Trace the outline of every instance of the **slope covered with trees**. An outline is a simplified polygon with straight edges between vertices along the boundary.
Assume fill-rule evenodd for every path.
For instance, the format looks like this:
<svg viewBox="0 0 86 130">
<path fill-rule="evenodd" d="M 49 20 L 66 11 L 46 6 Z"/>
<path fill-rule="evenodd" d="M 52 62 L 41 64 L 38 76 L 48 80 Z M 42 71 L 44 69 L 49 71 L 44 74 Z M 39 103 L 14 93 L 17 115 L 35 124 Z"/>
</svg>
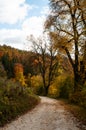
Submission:
<svg viewBox="0 0 86 130">
<path fill-rule="evenodd" d="M 13 62 L 14 55 L 13 54 L 11 58 L 11 53 L 12 52 L 14 52 L 18 51 L 10 47 L 6 47 L 5 45 L 5 51 L 3 46 L 2 48 L 1 46 L 0 50 L 1 53 L 0 58 L 0 126 L 2 126 L 6 123 L 7 123 L 16 118 L 20 115 L 21 115 L 35 107 L 39 102 L 39 98 L 33 94 L 31 90 L 25 85 L 23 71 L 22 64 L 16 63 L 16 62 Z M 8 50 L 12 49 L 11 50 L 11 52 Z M 15 63 L 17 64 L 15 66 Z"/>
</svg>

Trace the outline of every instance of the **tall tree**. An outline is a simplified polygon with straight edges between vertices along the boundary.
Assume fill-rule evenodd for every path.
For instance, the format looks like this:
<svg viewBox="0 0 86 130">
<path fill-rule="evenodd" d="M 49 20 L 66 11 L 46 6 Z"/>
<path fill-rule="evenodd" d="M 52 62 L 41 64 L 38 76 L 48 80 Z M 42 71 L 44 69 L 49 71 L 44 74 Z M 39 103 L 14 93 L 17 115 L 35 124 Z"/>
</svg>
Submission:
<svg viewBox="0 0 86 130">
<path fill-rule="evenodd" d="M 56 55 L 55 55 L 56 53 L 53 48 L 53 47 L 52 43 L 49 39 L 45 40 L 47 38 L 38 38 L 37 40 L 32 36 L 31 35 L 30 40 L 33 44 L 33 50 L 36 54 L 36 59 L 34 60 L 38 63 L 40 71 L 43 81 L 44 90 L 44 94 L 47 95 L 48 93 L 49 88 L 55 75 L 55 71 L 58 65 L 58 61 Z"/>
<path fill-rule="evenodd" d="M 75 83 L 74 87 L 74 91 L 76 91 L 78 90 L 80 85 L 79 84 L 83 85 L 86 79 L 86 72 L 85 67 L 86 67 L 83 61 L 86 49 L 84 49 L 84 51 L 79 51 L 83 48 L 85 48 L 86 44 L 85 40 L 86 32 L 86 9 L 84 3 L 86 3 L 85 0 L 49 0 L 50 2 L 51 11 L 51 15 L 47 18 L 45 25 L 45 27 L 50 33 L 50 37 L 51 35 L 52 42 L 56 44 L 60 51 L 63 50 L 65 50 L 66 53 L 72 66 L 74 74 L 74 83 Z M 71 56 L 71 51 L 74 54 L 72 55 Z M 72 51 L 69 49 L 72 48 Z M 83 72 L 82 70 L 81 68 L 83 68 Z M 82 54 L 82 59 L 81 57 Z"/>
</svg>

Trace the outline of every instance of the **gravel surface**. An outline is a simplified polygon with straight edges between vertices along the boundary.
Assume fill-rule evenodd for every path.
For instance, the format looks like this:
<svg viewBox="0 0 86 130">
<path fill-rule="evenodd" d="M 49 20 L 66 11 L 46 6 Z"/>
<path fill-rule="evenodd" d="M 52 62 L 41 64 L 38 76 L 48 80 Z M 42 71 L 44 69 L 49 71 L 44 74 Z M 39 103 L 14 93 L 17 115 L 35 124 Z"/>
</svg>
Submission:
<svg viewBox="0 0 86 130">
<path fill-rule="evenodd" d="M 78 128 L 78 124 L 72 115 L 64 109 L 64 107 L 61 102 L 62 101 L 54 100 L 56 99 L 52 99 L 45 97 L 41 97 L 40 96 L 41 100 L 40 104 L 35 107 L 37 108 L 35 108 L 31 111 L 24 115 L 20 117 L 14 121 L 2 128 L 0 128 L 0 130 L 80 130 L 80 128 Z"/>
</svg>

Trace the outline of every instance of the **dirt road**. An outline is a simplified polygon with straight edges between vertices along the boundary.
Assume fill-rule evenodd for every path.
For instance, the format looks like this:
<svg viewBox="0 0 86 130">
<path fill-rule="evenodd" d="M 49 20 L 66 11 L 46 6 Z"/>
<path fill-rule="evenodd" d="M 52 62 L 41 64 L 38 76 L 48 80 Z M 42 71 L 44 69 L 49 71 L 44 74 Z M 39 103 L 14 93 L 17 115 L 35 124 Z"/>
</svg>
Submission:
<svg viewBox="0 0 86 130">
<path fill-rule="evenodd" d="M 26 114 L 18 118 L 18 119 L 7 125 L 3 128 L 0 128 L 0 130 L 79 130 L 81 129 L 77 127 L 78 125 L 74 118 L 70 113 L 65 110 L 63 105 L 62 105 L 61 101 L 59 101 L 57 100 L 44 97 L 41 97 L 41 101 L 39 105 L 34 109 Z"/>
</svg>

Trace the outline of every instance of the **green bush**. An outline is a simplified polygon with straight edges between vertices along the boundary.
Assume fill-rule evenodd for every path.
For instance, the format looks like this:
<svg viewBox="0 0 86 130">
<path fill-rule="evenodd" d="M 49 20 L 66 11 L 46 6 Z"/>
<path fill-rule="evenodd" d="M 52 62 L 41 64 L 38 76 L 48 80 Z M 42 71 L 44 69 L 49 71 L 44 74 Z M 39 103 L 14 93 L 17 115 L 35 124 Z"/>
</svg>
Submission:
<svg viewBox="0 0 86 130">
<path fill-rule="evenodd" d="M 74 86 L 72 77 L 70 77 L 67 75 L 61 75 L 57 77 L 56 78 L 53 82 L 51 86 L 49 87 L 49 91 L 48 96 L 55 98 L 64 98 L 68 99 L 73 90 L 73 86 Z"/>
<path fill-rule="evenodd" d="M 21 86 L 22 85 L 18 82 L 13 82 L 12 80 L 8 80 L 0 77 L 0 126 L 1 126 L 13 119 L 21 114 L 22 114 L 31 109 L 37 104 L 38 104 L 39 100 L 34 96 L 29 88 Z"/>
<path fill-rule="evenodd" d="M 85 108 L 86 108 L 86 90 L 82 90 L 81 92 L 79 91 L 80 92 L 76 92 L 70 96 L 70 100 L 71 102 L 81 106 Z"/>
<path fill-rule="evenodd" d="M 56 98 L 64 98 L 69 99 L 71 92 L 72 94 L 74 84 L 73 83 L 73 78 L 68 76 L 69 75 L 61 75 L 57 77 L 56 78 L 53 82 L 49 89 L 49 96 Z"/>
<path fill-rule="evenodd" d="M 60 83 L 60 97 L 63 98 L 69 99 L 70 96 L 73 91 L 73 85 L 74 87 L 73 80 L 71 77 L 66 77 L 65 80 Z"/>
</svg>

